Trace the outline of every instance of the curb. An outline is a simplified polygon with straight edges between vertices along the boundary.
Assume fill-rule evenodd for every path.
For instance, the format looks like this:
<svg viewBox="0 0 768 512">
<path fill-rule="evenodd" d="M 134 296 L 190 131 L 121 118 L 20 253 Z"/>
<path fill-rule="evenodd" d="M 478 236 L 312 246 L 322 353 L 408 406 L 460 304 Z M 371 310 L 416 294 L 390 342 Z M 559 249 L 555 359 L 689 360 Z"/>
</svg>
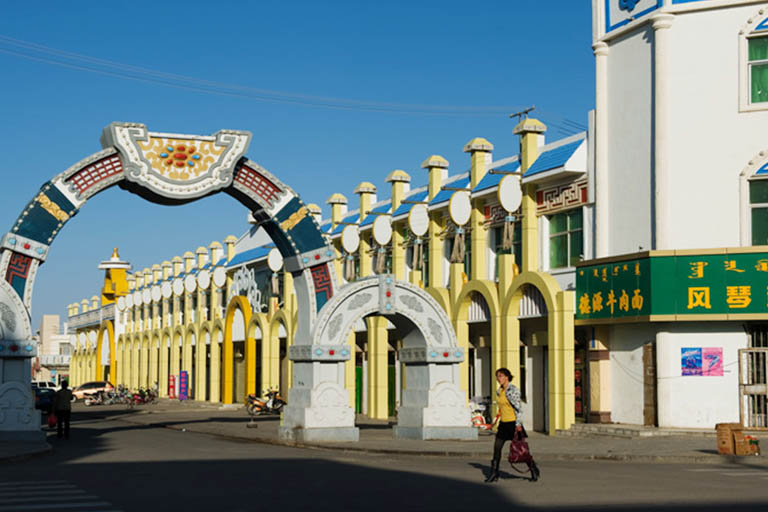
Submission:
<svg viewBox="0 0 768 512">
<path fill-rule="evenodd" d="M 419 457 L 487 458 L 491 455 L 488 451 L 476 452 L 452 451 L 446 450 L 414 451 L 391 448 L 368 448 L 356 446 L 348 446 L 328 445 L 312 443 L 300 443 L 260 437 L 255 438 L 245 437 L 195 430 L 189 430 L 185 427 L 167 424 L 162 422 L 150 423 L 132 421 L 128 418 L 114 417 L 108 419 L 139 425 L 164 428 L 179 431 L 188 431 L 194 433 L 242 443 L 251 443 L 307 449 L 331 451 L 343 453 L 373 454 L 384 455 L 399 455 Z M 596 461 L 650 463 L 685 464 L 725 464 L 750 461 L 750 457 L 741 457 L 725 455 L 703 455 L 699 456 L 673 455 L 596 454 L 551 454 L 543 453 L 536 455 L 536 460 L 545 462 L 564 461 Z"/>
<path fill-rule="evenodd" d="M 22 453 L 5 456 L 0 456 L 0 464 L 5 463 L 19 462 L 45 455 L 51 454 L 55 451 L 53 447 L 50 443 L 45 442 L 43 447 L 37 450 L 32 450 Z"/>
</svg>

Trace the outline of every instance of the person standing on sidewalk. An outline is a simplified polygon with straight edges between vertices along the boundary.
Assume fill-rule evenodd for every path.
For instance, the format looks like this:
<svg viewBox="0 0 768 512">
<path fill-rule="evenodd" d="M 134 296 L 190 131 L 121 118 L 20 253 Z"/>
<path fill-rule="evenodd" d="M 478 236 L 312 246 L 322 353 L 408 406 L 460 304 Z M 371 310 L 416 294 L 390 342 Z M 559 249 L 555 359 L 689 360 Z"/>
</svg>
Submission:
<svg viewBox="0 0 768 512">
<path fill-rule="evenodd" d="M 57 419 L 57 438 L 66 437 L 64 438 L 69 439 L 70 422 L 71 413 L 72 391 L 68 387 L 68 382 L 65 380 L 61 382 L 61 389 L 57 391 L 54 400 L 53 408 Z"/>
<path fill-rule="evenodd" d="M 499 368 L 495 374 L 499 387 L 496 392 L 497 403 L 500 416 L 494 446 L 493 458 L 491 462 L 491 470 L 485 482 L 496 482 L 499 478 L 499 468 L 502 450 L 506 441 L 511 441 L 528 437 L 522 424 L 521 403 L 520 390 L 511 383 L 512 373 L 506 368 Z M 540 472 L 532 457 L 528 464 L 531 474 L 531 481 L 538 480 Z"/>
</svg>

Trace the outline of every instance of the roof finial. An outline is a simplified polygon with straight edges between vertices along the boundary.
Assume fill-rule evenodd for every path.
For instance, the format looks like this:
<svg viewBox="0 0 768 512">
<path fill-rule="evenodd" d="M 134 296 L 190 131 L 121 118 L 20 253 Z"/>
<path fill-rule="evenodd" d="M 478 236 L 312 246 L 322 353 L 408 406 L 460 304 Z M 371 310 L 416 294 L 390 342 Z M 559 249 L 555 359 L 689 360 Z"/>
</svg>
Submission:
<svg viewBox="0 0 768 512">
<path fill-rule="evenodd" d="M 115 246 L 113 250 L 112 257 L 110 257 L 114 260 L 119 260 L 118 248 L 116 247 Z"/>
</svg>

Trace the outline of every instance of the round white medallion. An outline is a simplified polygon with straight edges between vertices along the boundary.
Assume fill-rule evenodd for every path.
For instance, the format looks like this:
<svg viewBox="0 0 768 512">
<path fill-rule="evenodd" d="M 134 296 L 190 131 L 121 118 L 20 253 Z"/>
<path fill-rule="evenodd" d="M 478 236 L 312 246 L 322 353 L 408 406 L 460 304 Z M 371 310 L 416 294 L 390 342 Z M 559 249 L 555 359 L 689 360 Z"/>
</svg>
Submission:
<svg viewBox="0 0 768 512">
<path fill-rule="evenodd" d="M 456 225 L 461 226 L 465 225 L 469 221 L 471 213 L 471 201 L 469 192 L 465 191 L 456 191 L 451 197 L 449 203 L 449 211 L 451 219 Z"/>
<path fill-rule="evenodd" d="M 373 237 L 379 246 L 385 246 L 391 241 L 392 233 L 391 218 L 387 215 L 382 215 L 375 218 L 373 225 Z"/>
<path fill-rule="evenodd" d="M 197 285 L 202 289 L 206 289 L 210 286 L 211 280 L 210 270 L 204 269 L 198 273 L 197 281 Z"/>
<path fill-rule="evenodd" d="M 151 289 L 151 297 L 153 301 L 158 302 L 162 299 L 162 294 L 161 289 L 159 285 L 154 285 Z"/>
<path fill-rule="evenodd" d="M 133 293 L 133 301 L 136 306 L 141 306 L 143 303 L 142 297 L 142 293 L 138 290 Z"/>
<path fill-rule="evenodd" d="M 195 276 L 190 274 L 190 275 L 185 276 L 184 281 L 184 288 L 188 293 L 192 293 L 195 291 L 197 284 L 197 280 L 196 282 Z"/>
<path fill-rule="evenodd" d="M 118 297 L 116 304 L 119 311 L 121 311 L 125 310 L 126 304 L 126 298 L 121 296 L 122 297 Z"/>
<path fill-rule="evenodd" d="M 144 304 L 150 304 L 152 301 L 152 296 L 151 292 L 149 288 L 145 288 L 142 292 L 142 300 Z"/>
<path fill-rule="evenodd" d="M 497 193 L 500 204 L 508 213 L 513 213 L 520 207 L 522 199 L 522 192 L 519 177 L 514 175 L 508 175 L 503 177 L 499 184 Z"/>
<path fill-rule="evenodd" d="M 267 260 L 269 268 L 272 272 L 276 272 L 280 271 L 283 266 L 283 258 L 279 251 L 275 248 L 272 248 L 269 252 Z"/>
<path fill-rule="evenodd" d="M 358 250 L 360 242 L 359 230 L 357 225 L 349 225 L 344 228 L 342 232 L 341 239 L 342 246 L 345 251 L 350 254 L 354 253 Z"/>
<path fill-rule="evenodd" d="M 221 288 L 225 286 L 226 282 L 226 272 L 224 267 L 218 267 L 214 269 L 213 276 L 213 282 L 216 287 Z"/>
<path fill-rule="evenodd" d="M 133 299 L 133 295 L 131 294 L 129 294 L 125 296 L 125 303 L 127 308 L 132 308 L 134 305 Z"/>
<path fill-rule="evenodd" d="M 171 283 L 168 281 L 164 281 L 161 285 L 161 291 L 163 298 L 167 299 L 170 298 L 173 292 Z"/>
<path fill-rule="evenodd" d="M 427 232 L 429 227 L 429 217 L 427 205 L 421 204 L 415 204 L 412 208 L 408 216 L 408 220 L 409 228 L 414 235 L 418 237 L 424 236 Z"/>
<path fill-rule="evenodd" d="M 173 286 L 172 284 L 174 294 L 178 296 L 182 295 L 184 291 L 184 283 L 182 279 L 180 278 L 176 278 L 173 282 Z"/>
</svg>

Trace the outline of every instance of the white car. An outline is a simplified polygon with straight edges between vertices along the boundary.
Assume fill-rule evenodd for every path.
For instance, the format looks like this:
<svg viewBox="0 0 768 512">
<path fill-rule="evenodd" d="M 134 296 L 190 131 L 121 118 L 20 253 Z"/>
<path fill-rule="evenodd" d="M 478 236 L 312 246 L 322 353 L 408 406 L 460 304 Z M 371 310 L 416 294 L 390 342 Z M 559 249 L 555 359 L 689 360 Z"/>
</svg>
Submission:
<svg viewBox="0 0 768 512">
<path fill-rule="evenodd" d="M 37 388 L 46 389 L 44 388 L 57 390 L 59 388 L 58 387 L 54 382 L 50 381 L 33 381 L 32 380 L 31 385 L 33 388 Z"/>
</svg>

